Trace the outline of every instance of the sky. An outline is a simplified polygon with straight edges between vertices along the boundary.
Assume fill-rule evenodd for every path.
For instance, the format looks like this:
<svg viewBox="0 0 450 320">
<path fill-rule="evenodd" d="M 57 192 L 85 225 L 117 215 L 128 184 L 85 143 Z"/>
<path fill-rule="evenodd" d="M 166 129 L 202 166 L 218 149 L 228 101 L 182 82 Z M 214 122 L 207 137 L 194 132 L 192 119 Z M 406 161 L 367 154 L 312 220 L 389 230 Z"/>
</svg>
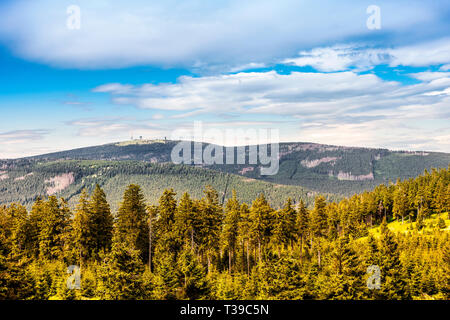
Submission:
<svg viewBox="0 0 450 320">
<path fill-rule="evenodd" d="M 180 129 L 191 130 L 199 120 L 204 127 L 224 131 L 230 129 L 276 129 L 282 142 L 311 142 L 337 145 L 450 152 L 450 5 L 449 1 L 391 0 L 350 1 L 264 0 L 167 0 L 163 1 L 85 0 L 1 0 L 0 5 L 0 159 L 21 157 L 127 140 L 141 136 L 145 139 L 171 138 Z M 202 140 L 219 143 L 218 138 L 205 136 Z"/>
</svg>

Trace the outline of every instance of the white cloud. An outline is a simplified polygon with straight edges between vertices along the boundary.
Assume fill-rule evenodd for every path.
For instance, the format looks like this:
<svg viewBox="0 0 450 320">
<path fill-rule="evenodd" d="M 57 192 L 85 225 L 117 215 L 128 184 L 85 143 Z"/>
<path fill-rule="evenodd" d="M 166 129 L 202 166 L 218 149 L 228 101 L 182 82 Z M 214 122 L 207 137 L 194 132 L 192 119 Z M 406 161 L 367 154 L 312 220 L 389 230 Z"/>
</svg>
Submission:
<svg viewBox="0 0 450 320">
<path fill-rule="evenodd" d="M 315 48 L 309 51 L 301 51 L 298 58 L 284 59 L 282 63 L 300 66 L 310 66 L 319 71 L 330 72 L 347 70 L 351 67 L 361 70 L 370 69 L 374 66 L 388 61 L 388 55 L 381 50 L 363 48 L 359 48 L 355 45 L 339 46 Z"/>
<path fill-rule="evenodd" d="M 164 115 L 160 114 L 154 114 L 152 117 L 153 118 L 151 119 L 158 120 L 164 119 Z"/>
<path fill-rule="evenodd" d="M 230 69 L 230 72 L 236 72 L 248 70 L 253 69 L 257 69 L 266 67 L 266 64 L 262 63 L 258 63 L 253 62 L 242 65 L 239 65 Z"/>
<path fill-rule="evenodd" d="M 18 0 L 4 3 L 0 10 L 0 40 L 17 54 L 27 59 L 67 68 L 116 68 L 139 65 L 180 66 L 207 68 L 213 65 L 228 65 L 231 69 L 254 62 L 269 63 L 291 56 L 297 51 L 340 40 L 377 36 L 366 27 L 367 4 L 348 0 L 338 2 L 329 0 L 315 1 L 281 0 L 277 1 L 267 0 L 250 1 L 230 0 L 221 1 L 171 0 L 154 2 L 144 1 L 107 0 L 97 1 L 79 0 L 75 2 L 81 9 L 81 30 L 69 30 L 66 25 L 67 16 L 66 8 L 72 2 L 47 0 L 32 1 Z M 425 3 L 421 1 L 401 1 L 379 0 L 377 4 L 382 7 L 383 33 L 392 33 L 390 40 L 394 43 L 400 43 L 414 29 L 432 25 L 430 33 L 422 32 L 420 36 L 440 36 L 435 30 L 444 30 L 448 24 L 444 17 L 439 3 Z"/>
<path fill-rule="evenodd" d="M 115 139 L 127 139 L 131 136 L 141 136 L 152 137 L 156 136 L 160 137 L 169 132 L 169 128 L 147 120 L 142 120 L 119 118 L 108 119 L 104 118 L 100 118 L 96 119 L 81 119 L 67 122 L 68 125 L 77 128 L 79 137 L 115 137 Z"/>
<path fill-rule="evenodd" d="M 432 41 L 424 42 L 412 45 L 400 47 L 393 49 L 387 51 L 392 57 L 390 64 L 392 66 L 396 66 L 400 65 L 407 66 L 423 66 L 438 65 L 450 62 L 450 39 L 448 37 Z"/>
<path fill-rule="evenodd" d="M 413 73 L 409 75 L 412 76 L 412 77 L 422 81 L 430 81 L 443 78 L 447 78 L 450 77 L 450 72 L 436 72 L 426 71 L 428 72 Z"/>
<path fill-rule="evenodd" d="M 363 146 L 367 142 L 368 146 L 402 148 L 424 145 L 430 150 L 443 150 L 450 151 L 450 146 L 433 137 L 437 133 L 431 129 L 442 128 L 442 134 L 450 117 L 448 89 L 450 85 L 450 75 L 442 72 L 415 74 L 415 76 L 427 81 L 412 85 L 401 85 L 400 83 L 384 81 L 373 74 L 358 74 L 354 72 L 316 73 L 293 72 L 289 74 L 279 74 L 274 71 L 266 72 L 241 73 L 229 75 L 194 77 L 181 77 L 176 84 L 149 84 L 131 87 L 124 95 L 120 85 L 117 91 L 109 91 L 114 102 L 132 104 L 139 108 L 163 111 L 182 118 L 213 117 L 208 122 L 215 122 L 220 114 L 236 114 L 239 118 L 233 121 L 259 122 L 268 117 L 275 128 L 285 129 L 284 140 L 313 141 L 326 143 Z M 302 130 L 296 131 L 295 126 L 289 125 L 289 134 L 285 125 L 294 119 Z M 418 135 L 421 139 L 411 139 Z M 405 123 L 412 124 L 406 128 Z"/>
<path fill-rule="evenodd" d="M 0 145 L 17 144 L 31 142 L 29 141 L 42 140 L 48 133 L 49 135 L 49 130 L 38 129 L 36 130 L 19 130 L 4 132 L 0 132 Z"/>
<path fill-rule="evenodd" d="M 272 71 L 260 73 L 242 73 L 227 75 L 200 77 L 201 78 L 182 76 L 176 84 L 148 84 L 137 87 L 130 88 L 123 94 L 122 86 L 112 85 L 106 85 L 94 89 L 94 91 L 106 92 L 100 88 L 111 87 L 117 87 L 117 90 L 108 90 L 113 96 L 113 102 L 120 104 L 133 104 L 142 109 L 169 110 L 183 113 L 194 112 L 198 113 L 221 112 L 270 112 L 275 108 L 278 114 L 287 114 L 308 112 L 309 104 L 316 111 L 329 111 L 334 112 L 338 102 L 350 99 L 363 98 L 368 95 L 378 94 L 387 90 L 391 91 L 399 86 L 394 82 L 384 82 L 373 74 L 359 75 L 352 72 L 343 72 L 330 74 L 293 72 L 287 75 L 282 75 Z M 344 107 L 345 108 L 353 107 L 349 105 Z"/>
<path fill-rule="evenodd" d="M 338 45 L 330 47 L 320 47 L 307 51 L 303 51 L 299 52 L 299 56 L 294 58 L 284 59 L 282 63 L 300 66 L 310 66 L 319 71 L 327 72 L 342 71 L 352 69 L 359 71 L 371 69 L 376 66 L 382 64 L 388 64 L 393 67 L 401 65 L 406 66 L 424 66 L 439 65 L 450 62 L 450 38 L 442 38 L 442 39 L 420 43 L 408 46 L 401 46 L 394 48 L 372 48 L 355 45 Z M 441 66 L 441 71 L 448 70 L 448 65 Z M 424 72 L 416 76 L 431 74 Z M 434 76 L 440 76 L 434 73 Z"/>
<path fill-rule="evenodd" d="M 404 126 L 404 120 L 395 118 L 397 119 L 388 119 L 368 121 L 362 124 L 341 124 L 337 123 L 312 127 L 307 127 L 299 129 L 298 138 L 302 141 L 312 141 L 320 143 L 339 145 L 381 148 L 388 148 L 394 150 L 442 151 L 450 152 L 450 128 L 445 128 L 437 130 L 428 129 L 418 125 L 408 127 Z M 383 130 L 379 128 L 391 128 L 388 130 Z"/>
<path fill-rule="evenodd" d="M 102 85 L 94 89 L 93 92 L 103 93 L 107 93 L 112 92 L 119 94 L 126 94 L 131 92 L 133 88 L 133 86 L 129 85 L 123 85 L 119 83 L 112 83 L 108 84 Z"/>
<path fill-rule="evenodd" d="M 44 129 L 34 129 L 32 130 L 17 130 L 5 132 L 0 132 L 0 159 L 13 158 L 21 156 L 24 156 L 23 146 L 26 145 L 26 149 L 27 155 L 34 154 L 42 153 L 47 151 L 48 149 L 42 146 L 42 142 L 48 135 L 51 131 Z"/>
</svg>

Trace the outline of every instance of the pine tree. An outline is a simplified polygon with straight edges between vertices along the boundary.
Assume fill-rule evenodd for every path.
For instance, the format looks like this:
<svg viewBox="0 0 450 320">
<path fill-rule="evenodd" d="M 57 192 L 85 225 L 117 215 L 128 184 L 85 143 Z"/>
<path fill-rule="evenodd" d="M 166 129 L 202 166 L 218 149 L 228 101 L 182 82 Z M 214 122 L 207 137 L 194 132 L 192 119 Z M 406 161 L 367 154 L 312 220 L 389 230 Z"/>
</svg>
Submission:
<svg viewBox="0 0 450 320">
<path fill-rule="evenodd" d="M 322 246 L 321 242 L 321 238 L 326 235 L 328 225 L 327 221 L 326 210 L 326 199 L 322 196 L 318 196 L 315 200 L 315 205 L 314 209 L 311 214 L 311 232 L 314 237 L 314 241 L 312 237 L 310 242 L 314 243 L 317 253 L 317 258 L 319 269 L 321 266 L 321 256 L 322 252 L 321 248 Z"/>
<path fill-rule="evenodd" d="M 249 231 L 253 242 L 257 245 L 258 253 L 258 260 L 261 264 L 262 258 L 262 250 L 265 245 L 269 239 L 271 230 L 271 226 L 270 222 L 273 210 L 268 203 L 263 194 L 260 195 L 252 204 L 249 217 L 250 223 L 250 229 Z"/>
<path fill-rule="evenodd" d="M 79 202 L 75 211 L 75 215 L 73 221 L 73 243 L 75 247 L 76 255 L 78 258 L 80 264 L 85 261 L 90 257 L 91 253 L 91 247 L 90 245 L 92 241 L 91 229 L 89 220 L 90 216 L 88 201 L 89 201 L 87 190 L 84 188 L 80 196 Z"/>
<path fill-rule="evenodd" d="M 240 219 L 240 205 L 237 199 L 235 190 L 233 190 L 233 194 L 232 198 L 228 200 L 225 209 L 225 217 L 223 223 L 223 227 L 221 235 L 221 245 L 223 250 L 227 252 L 228 258 L 228 267 L 229 273 L 231 273 L 232 267 L 232 260 L 236 253 L 237 240 L 238 234 L 238 230 Z"/>
<path fill-rule="evenodd" d="M 158 207 L 153 205 L 148 207 L 148 214 L 149 234 L 149 257 L 148 259 L 149 271 L 151 274 L 153 270 L 152 266 L 154 247 L 154 240 L 155 236 L 154 227 L 156 219 L 158 215 Z"/>
<path fill-rule="evenodd" d="M 196 300 L 208 298 L 209 292 L 210 290 L 209 285 L 206 279 L 206 271 L 202 265 L 198 261 L 196 256 L 192 253 L 190 249 L 184 249 L 178 257 L 177 264 L 179 271 L 182 276 L 183 286 L 183 292 L 182 294 L 183 298 L 191 300 Z"/>
<path fill-rule="evenodd" d="M 129 185 L 124 194 L 123 200 L 119 208 L 117 216 L 116 229 L 118 240 L 124 242 L 128 245 L 137 250 L 140 254 L 142 261 L 146 261 L 148 257 L 148 229 L 146 205 L 144 201 L 144 197 L 139 186 L 135 185 Z"/>
<path fill-rule="evenodd" d="M 144 267 L 142 263 L 139 251 L 130 246 L 126 243 L 117 238 L 113 238 L 112 251 L 106 257 L 100 266 L 99 275 L 98 295 L 103 299 L 112 300 L 130 300 L 139 299 L 142 295 L 142 275 L 144 271 Z"/>
<path fill-rule="evenodd" d="M 175 224 L 176 232 L 179 238 L 183 240 L 184 244 L 188 244 L 194 251 L 196 240 L 195 242 L 199 225 L 198 216 L 198 211 L 188 193 L 184 193 L 180 200 L 179 204 L 176 210 L 175 217 Z"/>
<path fill-rule="evenodd" d="M 277 249 L 280 257 L 281 255 L 281 249 L 285 247 L 291 243 L 294 237 L 296 212 L 292 205 L 292 201 L 289 197 L 283 209 L 274 211 L 272 213 L 272 222 L 271 220 L 272 228 L 272 242 Z"/>
<path fill-rule="evenodd" d="M 241 219 L 238 225 L 238 238 L 241 244 L 242 248 L 242 256 L 243 256 L 242 260 L 245 261 L 245 266 L 244 263 L 242 271 L 246 271 L 248 277 L 250 274 L 250 253 L 251 237 L 250 232 L 251 224 L 250 215 L 250 211 L 246 203 L 243 203 L 240 208 L 240 215 Z"/>
<path fill-rule="evenodd" d="M 223 219 L 223 210 L 219 202 L 218 193 L 211 186 L 207 186 L 204 191 L 205 195 L 200 203 L 200 217 L 202 233 L 201 235 L 200 246 L 201 250 L 206 253 L 208 269 L 209 274 L 211 271 L 211 262 L 213 257 L 218 250 L 219 246 L 221 224 Z"/>
<path fill-rule="evenodd" d="M 168 300 L 172 300 L 178 298 L 177 293 L 180 286 L 179 280 L 180 276 L 180 273 L 177 267 L 175 255 L 169 251 L 165 251 L 160 253 L 157 258 L 155 265 L 155 271 L 156 275 L 155 284 L 155 295 L 157 299 Z"/>
<path fill-rule="evenodd" d="M 367 292 L 364 280 L 365 276 L 365 271 L 357 256 L 356 252 L 351 248 L 348 236 L 342 236 L 335 241 L 330 263 L 331 275 L 329 285 L 325 290 L 325 298 L 328 299 L 351 300 L 360 299 L 364 297 Z"/>
<path fill-rule="evenodd" d="M 24 254 L 28 248 L 27 243 L 29 238 L 28 231 L 28 213 L 25 207 L 19 205 L 13 204 L 8 208 L 8 212 L 12 220 L 11 231 L 12 253 L 15 256 L 20 256 Z"/>
<path fill-rule="evenodd" d="M 159 204 L 157 210 L 158 216 L 155 223 L 155 229 L 157 234 L 158 244 L 156 251 L 161 252 L 169 251 L 176 255 L 180 248 L 180 240 L 176 232 L 175 220 L 177 213 L 177 202 L 175 198 L 175 193 L 172 188 L 169 190 L 165 190 L 163 194 L 159 200 Z"/>
<path fill-rule="evenodd" d="M 60 204 L 55 196 L 50 196 L 48 200 L 45 204 L 44 212 L 39 237 L 39 241 L 40 255 L 42 258 L 55 259 L 61 256 L 64 243 L 64 233 L 69 223 L 69 213 L 63 202 Z"/>
<path fill-rule="evenodd" d="M 394 192 L 393 212 L 395 217 L 398 219 L 401 218 L 403 224 L 404 218 L 409 208 L 408 201 L 407 192 L 404 187 L 402 183 L 398 180 L 396 189 Z"/>
<path fill-rule="evenodd" d="M 400 255 L 397 242 L 395 241 L 393 233 L 388 228 L 384 228 L 381 235 L 380 244 L 380 265 L 379 265 L 381 273 L 381 289 L 376 291 L 375 297 L 378 299 L 393 299 L 395 300 L 408 298 L 408 291 L 406 286 L 404 270 L 400 259 Z"/>
<path fill-rule="evenodd" d="M 297 260 L 285 256 L 277 257 L 270 253 L 268 253 L 265 261 L 263 261 L 257 274 L 259 286 L 259 290 L 258 299 L 296 300 L 299 299 L 303 299 L 305 292 L 305 286 L 304 279 L 302 278 L 300 266 Z"/>
<path fill-rule="evenodd" d="M 318 196 L 315 200 L 315 206 L 313 212 L 312 210 L 311 223 L 311 228 L 314 236 L 317 237 L 321 237 L 325 236 L 327 230 L 328 224 L 327 225 L 326 206 L 326 201 L 324 197 L 322 196 Z"/>
<path fill-rule="evenodd" d="M 30 254 L 36 259 L 39 255 L 39 238 L 42 225 L 42 222 L 44 218 L 45 212 L 45 202 L 38 197 L 34 203 L 31 211 L 29 217 L 29 236 Z"/>
<path fill-rule="evenodd" d="M 308 211 L 305 206 L 303 201 L 301 200 L 298 207 L 297 214 L 296 223 L 296 227 L 298 238 L 300 242 L 300 250 L 302 253 L 303 249 L 303 244 L 306 239 L 308 233 L 309 225 L 309 215 Z"/>
<path fill-rule="evenodd" d="M 113 230 L 113 217 L 104 192 L 97 183 L 88 205 L 89 207 L 89 222 L 91 238 L 92 242 L 91 245 L 92 255 L 97 256 L 102 251 L 106 252 L 110 250 L 112 244 Z M 136 212 L 142 215 L 142 201 L 136 202 L 137 206 Z M 142 229 L 142 220 L 140 226 Z M 146 218 L 140 218 L 144 220 Z M 145 230 L 141 231 L 145 233 Z"/>
<path fill-rule="evenodd" d="M 25 268 L 26 264 L 24 260 L 17 261 L 13 258 L 8 259 L 5 257 L 0 255 L 0 300 L 25 300 L 32 299 L 35 294 L 35 287 L 34 280 L 29 273 L 27 273 Z"/>
</svg>

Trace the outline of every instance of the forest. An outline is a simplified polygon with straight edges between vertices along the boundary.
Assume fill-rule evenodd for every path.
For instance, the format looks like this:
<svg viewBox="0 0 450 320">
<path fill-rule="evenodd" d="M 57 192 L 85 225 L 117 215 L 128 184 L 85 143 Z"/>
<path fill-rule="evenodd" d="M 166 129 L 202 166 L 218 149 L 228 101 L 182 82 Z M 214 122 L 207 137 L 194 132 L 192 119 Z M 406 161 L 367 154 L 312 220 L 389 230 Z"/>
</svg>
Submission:
<svg viewBox="0 0 450 320">
<path fill-rule="evenodd" d="M 262 192 L 249 203 L 242 202 L 235 190 L 223 205 L 219 193 L 210 186 L 205 187 L 201 198 L 193 198 L 187 192 L 178 197 L 172 188 L 165 190 L 156 202 L 148 204 L 139 184 L 131 184 L 126 189 L 116 211 L 112 211 L 104 190 L 98 185 L 92 190 L 83 189 L 75 209 L 71 210 L 66 200 L 55 196 L 36 199 L 30 210 L 20 204 L 14 203 L 0 207 L 0 299 L 39 300 L 156 300 L 179 299 L 193 300 L 208 299 L 269 299 L 286 300 L 309 299 L 365 299 L 374 300 L 425 299 L 449 300 L 450 243 L 449 238 L 450 186 L 450 167 L 446 169 L 433 169 L 417 177 L 380 185 L 373 189 L 338 201 L 330 201 L 318 194 L 312 206 L 287 198 L 280 209 L 274 209 Z M 380 277 L 376 287 L 368 285 L 375 274 Z"/>
</svg>

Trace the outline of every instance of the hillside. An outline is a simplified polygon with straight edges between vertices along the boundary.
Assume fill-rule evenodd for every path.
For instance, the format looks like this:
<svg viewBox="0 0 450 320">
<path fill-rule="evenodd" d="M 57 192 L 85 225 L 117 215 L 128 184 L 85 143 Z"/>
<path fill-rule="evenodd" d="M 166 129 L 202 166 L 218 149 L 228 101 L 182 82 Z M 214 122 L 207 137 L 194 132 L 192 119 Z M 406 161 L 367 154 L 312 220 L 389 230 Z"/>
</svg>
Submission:
<svg viewBox="0 0 450 320">
<path fill-rule="evenodd" d="M 92 191 L 98 182 L 108 195 L 108 202 L 112 205 L 113 212 L 117 208 L 126 187 L 132 183 L 141 185 L 146 198 L 151 203 L 156 203 L 161 193 L 167 188 L 173 188 L 180 198 L 183 192 L 188 192 L 195 197 L 201 197 L 202 191 L 206 185 L 212 185 L 222 197 L 229 198 L 233 189 L 237 190 L 239 199 L 249 203 L 260 193 L 264 193 L 270 202 L 276 207 L 281 206 L 285 199 L 289 197 L 296 201 L 303 199 L 308 205 L 312 205 L 314 193 L 299 186 L 285 186 L 247 178 L 236 175 L 183 165 L 163 164 L 155 164 L 139 161 L 112 161 L 72 160 L 50 161 L 38 162 L 34 160 L 16 160 L 8 166 L 3 164 L 3 174 L 0 179 L 0 204 L 5 204 L 17 201 L 29 207 L 38 196 L 43 197 L 54 194 L 60 197 L 64 197 L 69 203 L 73 207 L 82 189 L 85 188 Z M 336 199 L 337 197 L 329 195 L 329 199 Z"/>
<path fill-rule="evenodd" d="M 201 167 L 244 176 L 253 179 L 259 179 L 277 184 L 301 186 L 317 192 L 342 194 L 346 196 L 374 188 L 378 184 L 401 179 L 411 178 L 423 173 L 425 169 L 438 168 L 447 168 L 450 162 L 450 154 L 431 152 L 409 152 L 392 151 L 385 149 L 378 149 L 347 147 L 306 143 L 280 143 L 280 166 L 278 174 L 273 176 L 260 176 L 260 164 L 228 165 L 205 165 Z M 27 160 L 37 161 L 76 160 L 109 160 L 122 161 L 133 160 L 154 163 L 163 163 L 170 162 L 170 153 L 177 142 L 160 140 L 135 140 L 124 142 L 71 150 L 34 157 Z M 248 156 L 249 147 L 245 147 Z"/>
<path fill-rule="evenodd" d="M 201 198 L 186 194 L 178 202 L 172 190 L 165 190 L 156 205 L 150 207 L 140 185 L 127 186 L 117 215 L 109 209 L 107 191 L 98 188 L 80 197 L 76 211 L 55 197 L 36 201 L 31 212 L 19 205 L 0 206 L 0 299 L 109 300 L 147 299 L 152 300 L 329 300 L 405 300 L 416 299 L 449 300 L 448 279 L 450 260 L 449 221 L 450 203 L 450 170 L 441 169 L 388 186 L 380 185 L 372 191 L 329 203 L 323 196 L 317 196 L 312 209 L 288 201 L 277 211 L 262 194 L 245 205 L 233 196 L 224 204 L 219 193 L 208 187 Z M 191 174 L 193 169 L 204 173 L 213 171 L 180 166 L 123 162 L 65 161 L 41 165 L 41 173 L 70 168 L 75 168 L 107 177 L 118 172 L 127 173 L 131 168 L 148 179 L 164 171 L 164 177 Z M 78 291 L 68 284 L 68 264 L 81 271 Z M 70 172 L 60 179 L 53 178 L 54 185 L 48 188 L 57 188 L 59 183 L 72 183 L 79 172 Z M 178 187 L 174 179 L 168 187 Z"/>
</svg>

